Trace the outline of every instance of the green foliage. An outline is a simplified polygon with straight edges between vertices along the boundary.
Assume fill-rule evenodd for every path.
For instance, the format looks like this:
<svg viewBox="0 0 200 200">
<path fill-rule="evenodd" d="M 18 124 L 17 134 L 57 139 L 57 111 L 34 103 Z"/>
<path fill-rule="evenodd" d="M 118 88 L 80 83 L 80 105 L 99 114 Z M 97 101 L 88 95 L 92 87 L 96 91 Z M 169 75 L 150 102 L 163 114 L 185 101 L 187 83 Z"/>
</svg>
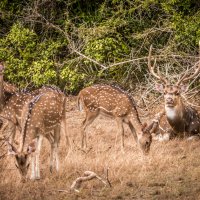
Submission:
<svg viewBox="0 0 200 200">
<path fill-rule="evenodd" d="M 85 74 L 79 72 L 77 68 L 73 69 L 69 66 L 67 65 L 65 66 L 64 66 L 62 71 L 61 72 L 61 77 L 62 81 L 64 81 L 66 85 L 65 84 L 65 89 L 68 93 L 69 92 L 75 91 L 80 88 L 80 86 L 82 86 L 84 85 L 80 83 L 83 83 L 85 76 Z"/>
<path fill-rule="evenodd" d="M 200 12 L 198 8 L 199 6 L 197 1 L 191 0 L 184 0 L 186 1 L 178 0 L 172 0 L 165 2 L 165 0 L 162 4 L 162 8 L 169 14 L 171 14 L 171 21 L 170 25 L 171 27 L 174 31 L 174 42 L 180 44 L 181 49 L 186 49 L 186 50 L 195 45 L 198 45 L 198 41 L 200 40 L 200 35 L 199 31 L 200 23 Z"/>
<path fill-rule="evenodd" d="M 5 37 L 0 40 L 0 60 L 6 61 L 6 69 L 5 73 L 6 77 L 9 81 L 14 83 L 22 87 L 23 87 L 31 83 L 37 86 L 40 86 L 44 84 L 56 84 L 57 80 L 57 75 L 56 69 L 54 65 L 53 57 L 58 53 L 60 48 L 64 45 L 59 41 L 54 41 L 50 39 L 39 42 L 38 36 L 32 30 L 23 27 L 20 23 L 15 23 L 12 27 L 9 33 Z"/>
<path fill-rule="evenodd" d="M 126 44 L 123 42 L 110 37 L 107 37 L 105 38 L 92 41 L 91 41 L 86 44 L 85 53 L 87 55 L 102 63 L 109 62 L 119 61 L 120 59 L 128 54 L 129 54 L 129 50 Z"/>
<path fill-rule="evenodd" d="M 153 44 L 155 49 L 162 49 L 163 54 L 172 52 L 176 54 L 183 53 L 193 54 L 197 53 L 198 42 L 200 39 L 200 13 L 199 9 L 200 3 L 194 0 L 171 0 L 167 1 L 163 0 L 109 0 L 85 1 L 75 0 L 73 1 L 57 0 L 38 4 L 36 0 L 26 2 L 18 0 L 13 1 L 3 0 L 0 4 L 0 11 L 1 15 L 0 24 L 0 60 L 6 61 L 6 67 L 5 78 L 9 81 L 21 87 L 28 85 L 40 86 L 44 84 L 55 84 L 70 93 L 75 93 L 81 88 L 99 81 L 106 81 L 119 82 L 127 87 L 136 85 L 135 83 L 143 80 L 146 69 L 146 60 L 141 63 L 131 63 L 118 65 L 104 71 L 100 66 L 77 54 L 72 50 L 75 48 L 86 56 L 95 60 L 107 66 L 130 59 L 133 57 L 143 57 L 147 55 L 150 44 Z M 65 34 L 59 30 L 64 30 Z M 36 10 L 39 14 L 35 14 Z"/>
</svg>

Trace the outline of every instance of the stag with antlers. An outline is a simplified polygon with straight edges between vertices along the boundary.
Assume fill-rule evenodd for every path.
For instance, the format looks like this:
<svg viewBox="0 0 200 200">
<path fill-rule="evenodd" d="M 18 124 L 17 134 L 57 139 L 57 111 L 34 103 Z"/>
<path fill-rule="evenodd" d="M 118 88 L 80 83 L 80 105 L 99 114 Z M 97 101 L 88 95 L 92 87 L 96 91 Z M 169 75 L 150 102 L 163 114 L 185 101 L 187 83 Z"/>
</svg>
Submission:
<svg viewBox="0 0 200 200">
<path fill-rule="evenodd" d="M 114 119 L 117 123 L 119 131 L 121 135 L 121 149 L 124 150 L 124 132 L 123 123 L 128 124 L 134 137 L 136 141 L 142 149 L 143 153 L 147 154 L 149 152 L 152 139 L 149 130 L 153 127 L 147 127 L 147 124 L 142 124 L 138 115 L 138 110 L 137 112 L 136 106 L 132 97 L 122 90 L 116 87 L 107 85 L 93 85 L 95 86 L 88 87 L 80 91 L 78 98 L 78 105 L 80 110 L 84 109 L 86 114 L 86 118 L 83 122 L 82 137 L 82 147 L 86 147 L 86 127 L 91 124 L 94 120 L 99 114 L 103 114 L 108 116 Z"/>
<path fill-rule="evenodd" d="M 193 78 L 198 76 L 200 71 L 200 60 L 194 67 L 190 68 L 192 69 L 196 68 L 192 74 L 187 71 L 183 74 L 177 82 L 176 84 L 171 84 L 169 80 L 167 80 L 160 72 L 158 67 L 157 74 L 154 69 L 155 67 L 156 61 L 155 59 L 153 67 L 151 64 L 151 59 L 152 47 L 151 45 L 149 52 L 148 61 L 148 67 L 151 74 L 156 78 L 164 84 L 156 84 L 156 89 L 164 95 L 165 111 L 163 112 L 162 110 L 160 117 L 161 117 L 165 114 L 166 114 L 167 120 L 169 123 L 172 129 L 172 133 L 176 135 L 178 135 L 182 137 L 185 136 L 190 136 L 200 134 L 200 116 L 196 110 L 190 106 L 186 105 L 183 101 L 181 94 L 187 90 L 188 86 L 184 85 Z"/>
</svg>

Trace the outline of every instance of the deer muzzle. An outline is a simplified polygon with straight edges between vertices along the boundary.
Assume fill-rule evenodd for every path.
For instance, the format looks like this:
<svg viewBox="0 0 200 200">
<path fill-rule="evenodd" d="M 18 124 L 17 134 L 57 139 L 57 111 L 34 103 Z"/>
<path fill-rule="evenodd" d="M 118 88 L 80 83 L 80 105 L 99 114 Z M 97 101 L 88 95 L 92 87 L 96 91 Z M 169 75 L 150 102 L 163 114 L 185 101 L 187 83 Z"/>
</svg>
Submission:
<svg viewBox="0 0 200 200">
<path fill-rule="evenodd" d="M 170 107 L 174 107 L 174 102 L 173 98 L 169 97 L 165 99 L 165 102 L 166 106 Z"/>
</svg>

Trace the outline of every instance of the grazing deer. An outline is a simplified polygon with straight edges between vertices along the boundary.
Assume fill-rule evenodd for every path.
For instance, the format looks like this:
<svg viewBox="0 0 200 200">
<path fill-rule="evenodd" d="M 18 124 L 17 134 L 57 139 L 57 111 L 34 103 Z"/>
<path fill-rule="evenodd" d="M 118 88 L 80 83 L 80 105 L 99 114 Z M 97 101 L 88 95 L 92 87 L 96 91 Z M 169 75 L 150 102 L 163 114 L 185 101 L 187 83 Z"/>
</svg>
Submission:
<svg viewBox="0 0 200 200">
<path fill-rule="evenodd" d="M 111 117 L 115 119 L 117 123 L 119 130 L 121 134 L 121 147 L 123 151 L 124 145 L 124 132 L 123 123 L 128 124 L 135 139 L 135 140 L 140 146 L 143 152 L 143 153 L 147 154 L 149 152 L 152 139 L 149 130 L 153 127 L 147 127 L 147 124 L 142 124 L 139 117 L 134 101 L 129 95 L 120 89 L 116 87 L 107 85 L 93 85 L 95 86 L 88 87 L 80 91 L 78 98 L 78 105 L 80 110 L 84 109 L 86 114 L 86 118 L 83 122 L 82 137 L 82 147 L 86 147 L 86 133 L 85 131 L 87 126 L 90 125 L 99 114 L 103 114 Z"/>
<path fill-rule="evenodd" d="M 59 169 L 58 148 L 60 137 L 61 122 L 63 122 L 65 131 L 66 131 L 65 112 L 66 102 L 66 98 L 64 94 L 53 91 L 49 91 L 44 93 L 41 93 L 33 98 L 27 105 L 23 106 L 23 114 L 22 131 L 21 129 L 22 134 L 19 151 L 12 144 L 8 143 L 9 149 L 9 154 L 15 155 L 17 168 L 18 168 L 22 178 L 25 179 L 28 171 L 29 165 L 29 157 L 31 160 L 31 169 L 32 167 L 31 176 L 31 180 L 40 179 L 39 158 L 41 146 L 42 138 L 45 137 L 48 139 L 51 145 L 51 149 L 50 170 L 52 171 L 54 165 L 57 172 Z"/>
<path fill-rule="evenodd" d="M 157 75 L 154 69 L 155 65 L 156 61 L 155 61 L 153 66 L 151 66 L 151 59 L 152 45 L 150 48 L 148 59 L 148 66 L 149 70 L 152 75 L 163 83 L 164 84 L 156 84 L 156 89 L 164 95 L 165 111 L 159 116 L 161 117 L 165 114 L 173 132 L 171 133 L 176 134 L 176 135 L 180 133 L 180 136 L 183 136 L 188 135 L 188 136 L 200 134 L 200 116 L 196 110 L 190 106 L 185 105 L 181 96 L 182 93 L 186 91 L 188 87 L 182 84 L 187 82 L 193 78 L 199 75 L 200 69 L 200 61 L 193 74 L 189 74 L 188 70 L 183 74 L 177 82 L 176 84 L 172 84 L 165 78 L 160 74 L 159 69 Z"/>
</svg>

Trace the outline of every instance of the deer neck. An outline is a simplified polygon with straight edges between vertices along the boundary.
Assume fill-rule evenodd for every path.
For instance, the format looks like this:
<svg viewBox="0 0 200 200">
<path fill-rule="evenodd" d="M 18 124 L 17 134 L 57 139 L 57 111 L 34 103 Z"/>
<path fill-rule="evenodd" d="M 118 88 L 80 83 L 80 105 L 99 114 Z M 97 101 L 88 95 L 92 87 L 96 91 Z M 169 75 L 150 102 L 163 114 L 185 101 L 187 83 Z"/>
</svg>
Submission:
<svg viewBox="0 0 200 200">
<path fill-rule="evenodd" d="M 175 120 L 180 114 L 179 112 L 178 114 L 178 109 L 175 107 L 165 107 L 165 108 L 167 119 L 171 120 Z"/>
<path fill-rule="evenodd" d="M 137 110 L 133 110 L 130 116 L 130 120 L 134 127 L 136 131 L 137 137 L 139 133 L 140 133 L 142 129 L 142 124 L 139 117 Z"/>
<path fill-rule="evenodd" d="M 188 117 L 186 116 L 187 114 L 185 110 L 185 107 L 182 101 L 180 101 L 178 105 L 177 103 L 177 106 L 173 107 L 166 107 L 165 105 L 165 108 L 167 119 L 169 123 L 176 133 L 177 132 L 183 132 L 185 129 L 185 125 L 186 127 L 185 119 Z"/>
<path fill-rule="evenodd" d="M 175 121 L 183 118 L 184 112 L 184 105 L 182 101 L 178 101 L 180 102 L 175 106 L 173 107 L 169 107 L 165 105 L 165 109 L 167 118 L 169 120 Z"/>
</svg>

